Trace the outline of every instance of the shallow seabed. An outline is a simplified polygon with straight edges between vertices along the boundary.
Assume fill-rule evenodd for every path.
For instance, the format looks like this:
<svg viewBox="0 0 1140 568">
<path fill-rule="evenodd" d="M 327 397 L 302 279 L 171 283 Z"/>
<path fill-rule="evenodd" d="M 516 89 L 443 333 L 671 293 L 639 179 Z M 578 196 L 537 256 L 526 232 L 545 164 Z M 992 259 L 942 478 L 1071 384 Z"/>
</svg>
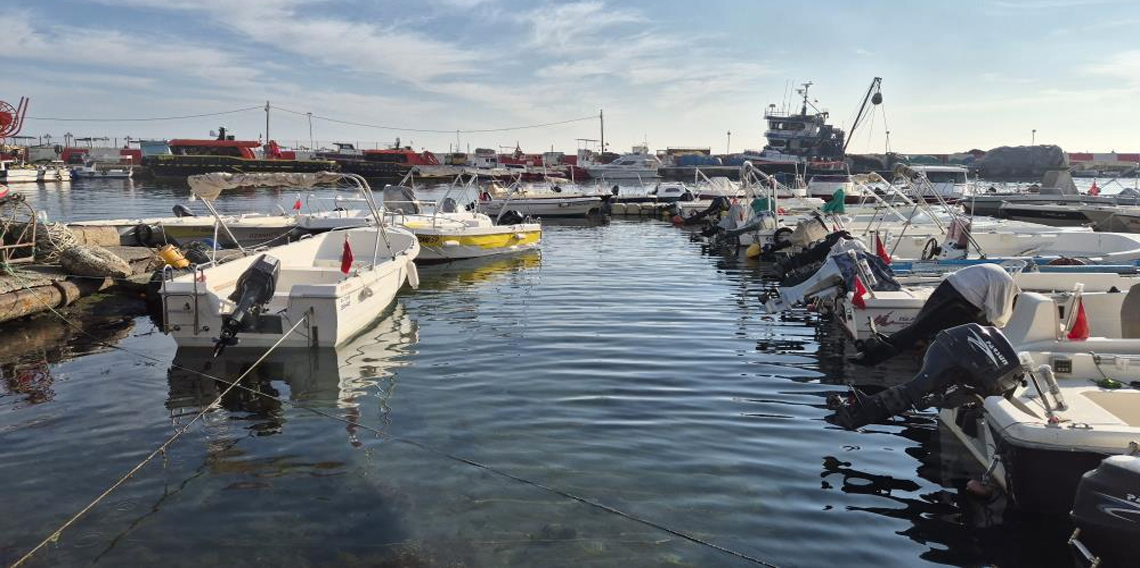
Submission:
<svg viewBox="0 0 1140 568">
<path fill-rule="evenodd" d="M 444 455 L 461 457 L 598 502 L 780 566 L 1068 565 L 1065 524 L 1008 518 L 1011 528 L 983 528 L 996 520 L 994 509 L 956 497 L 967 475 L 955 445 L 942 439 L 931 414 L 859 432 L 846 432 L 826 424 L 824 401 L 854 369 L 845 365 L 839 328 L 805 311 L 778 318 L 764 313 L 758 295 L 765 287 L 758 265 L 704 249 L 699 238 L 660 222 L 615 219 L 611 222 L 546 222 L 541 254 L 422 268 L 420 290 L 405 290 L 375 328 L 338 350 L 279 352 L 252 372 L 242 385 L 281 398 L 284 403 L 237 389 L 158 458 L 34 558 L 30 565 L 497 566 L 748 566 L 749 562 Z M 0 394 L 1 562 L 13 562 L 186 423 L 227 386 L 196 373 L 235 379 L 261 354 L 234 349 L 212 362 L 208 353 L 180 350 L 146 318 L 91 321 L 92 333 L 126 351 L 103 348 L 74 333 L 61 349 L 34 342 L 5 356 Z M 58 219 L 164 214 L 184 191 L 133 184 L 21 189 Z M 292 193 L 240 193 L 221 204 L 232 211 L 293 201 Z M 309 409 L 367 426 L 352 426 Z"/>
</svg>

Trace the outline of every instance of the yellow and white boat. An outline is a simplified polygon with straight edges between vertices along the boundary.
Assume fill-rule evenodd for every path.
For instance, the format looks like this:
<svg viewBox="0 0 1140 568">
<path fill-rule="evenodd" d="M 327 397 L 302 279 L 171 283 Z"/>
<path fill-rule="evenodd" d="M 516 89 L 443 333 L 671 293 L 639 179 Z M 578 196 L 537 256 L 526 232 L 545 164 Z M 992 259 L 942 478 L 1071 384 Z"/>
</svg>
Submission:
<svg viewBox="0 0 1140 568">
<path fill-rule="evenodd" d="M 497 225 L 486 214 L 464 211 L 452 212 L 439 212 L 432 214 L 415 214 L 393 213 L 389 217 L 394 225 L 403 227 L 415 234 L 419 241 L 421 249 L 419 260 L 429 262 L 443 262 L 484 257 L 502 254 L 515 253 L 538 248 L 542 234 L 540 223 L 524 223 Z"/>
<path fill-rule="evenodd" d="M 418 200 L 410 187 L 399 185 L 386 187 L 383 194 L 385 222 L 390 225 L 405 228 L 417 237 L 421 250 L 417 260 L 421 262 L 446 262 L 522 252 L 537 249 L 541 241 L 542 232 L 540 223 L 525 221 L 519 213 L 507 212 L 494 219 L 469 207 L 464 209 L 450 196 L 456 191 L 461 193 L 473 187 L 470 183 L 458 180 L 438 203 Z M 334 210 L 298 215 L 298 227 L 311 233 L 369 224 L 371 220 L 366 211 L 344 207 L 350 200 L 337 198 Z"/>
</svg>

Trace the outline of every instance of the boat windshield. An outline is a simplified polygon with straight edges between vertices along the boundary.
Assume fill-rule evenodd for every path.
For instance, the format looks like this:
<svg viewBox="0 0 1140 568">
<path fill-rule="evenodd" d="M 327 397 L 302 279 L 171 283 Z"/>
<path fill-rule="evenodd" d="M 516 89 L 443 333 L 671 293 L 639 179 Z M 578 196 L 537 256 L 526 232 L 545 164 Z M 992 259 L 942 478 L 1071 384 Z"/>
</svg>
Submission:
<svg viewBox="0 0 1140 568">
<path fill-rule="evenodd" d="M 927 171 L 926 174 L 928 180 L 932 183 L 950 183 L 963 184 L 967 183 L 966 172 L 962 171 Z"/>
</svg>

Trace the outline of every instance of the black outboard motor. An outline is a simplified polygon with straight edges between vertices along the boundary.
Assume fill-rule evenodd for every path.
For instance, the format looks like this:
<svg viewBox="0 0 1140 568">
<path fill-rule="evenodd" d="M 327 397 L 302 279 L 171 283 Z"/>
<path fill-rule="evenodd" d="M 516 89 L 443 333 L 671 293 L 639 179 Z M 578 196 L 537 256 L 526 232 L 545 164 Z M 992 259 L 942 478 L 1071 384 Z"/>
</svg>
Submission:
<svg viewBox="0 0 1140 568">
<path fill-rule="evenodd" d="M 273 298 L 280 271 L 280 260 L 263 254 L 240 276 L 233 292 L 228 298 L 237 304 L 232 313 L 224 316 L 221 335 L 215 344 L 214 357 L 218 356 L 227 346 L 235 345 L 239 342 L 236 337 L 239 332 L 248 329 L 251 320 L 255 320 L 259 312 Z"/>
<path fill-rule="evenodd" d="M 1098 557 L 1104 566 L 1119 566 L 1134 565 L 1140 556 L 1140 455 L 1121 455 L 1107 458 L 1096 468 L 1084 474 L 1079 483 L 1071 516 L 1077 528 L 1069 540 L 1081 561 L 1091 564 Z"/>
<path fill-rule="evenodd" d="M 910 381 L 849 404 L 829 399 L 829 404 L 834 410 L 828 421 L 848 429 L 856 429 L 902 413 L 911 408 L 922 409 L 932 406 L 953 407 L 968 401 L 972 395 L 983 397 L 1003 394 L 1013 389 L 1021 379 L 1021 365 L 1016 351 L 1000 331 L 995 328 L 976 324 L 966 324 L 940 332 L 927 351 L 919 374 Z"/>
<path fill-rule="evenodd" d="M 497 224 L 501 226 L 504 225 L 513 225 L 523 223 L 526 218 L 522 213 L 516 210 L 509 210 L 502 213 L 499 217 Z"/>
<path fill-rule="evenodd" d="M 841 240 L 853 240 L 852 234 L 844 229 L 827 235 L 824 240 L 797 254 L 780 260 L 776 263 L 776 267 L 782 274 L 786 275 L 802 267 L 815 264 L 825 260 L 833 247 Z"/>
<path fill-rule="evenodd" d="M 186 217 L 194 217 L 197 215 L 183 204 L 176 204 L 172 207 L 174 216 L 179 218 Z"/>
</svg>

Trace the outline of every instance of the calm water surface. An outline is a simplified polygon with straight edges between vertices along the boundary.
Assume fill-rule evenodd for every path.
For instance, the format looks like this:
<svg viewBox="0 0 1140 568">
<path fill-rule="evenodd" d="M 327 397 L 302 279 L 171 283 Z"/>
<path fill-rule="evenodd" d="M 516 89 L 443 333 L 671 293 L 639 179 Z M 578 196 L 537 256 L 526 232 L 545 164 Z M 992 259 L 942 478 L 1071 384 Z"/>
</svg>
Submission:
<svg viewBox="0 0 1140 568">
<path fill-rule="evenodd" d="M 1017 530 L 984 529 L 996 513 L 956 496 L 968 473 L 929 415 L 860 432 L 844 432 L 823 422 L 825 398 L 847 374 L 839 329 L 807 312 L 767 316 L 757 296 L 765 288 L 757 265 L 703 250 L 701 241 L 662 222 L 615 219 L 611 223 L 549 222 L 540 254 L 422 269 L 420 290 L 405 289 L 375 328 L 340 349 L 282 351 L 257 368 L 242 384 L 283 399 L 284 403 L 236 390 L 170 448 L 36 557 L 32 565 L 513 566 L 748 566 L 745 561 L 392 438 L 409 440 L 588 498 L 781 566 L 1050 565 L 1067 565 L 1063 525 L 1011 519 Z M 137 354 L 107 349 L 57 326 L 13 325 L 0 352 L 0 479 L 0 561 L 11 563 L 181 427 L 225 387 L 194 370 L 234 380 L 261 354 L 234 349 L 218 360 L 191 350 L 180 350 L 146 318 L 122 318 L 111 311 L 87 324 L 94 335 Z M 54 219 L 87 219 L 166 214 L 187 190 L 109 183 L 19 189 Z M 296 193 L 261 191 L 226 196 L 220 208 L 231 211 L 267 210 L 277 202 L 289 207 Z M 384 435 L 307 411 L 311 408 L 365 425 Z"/>
</svg>

